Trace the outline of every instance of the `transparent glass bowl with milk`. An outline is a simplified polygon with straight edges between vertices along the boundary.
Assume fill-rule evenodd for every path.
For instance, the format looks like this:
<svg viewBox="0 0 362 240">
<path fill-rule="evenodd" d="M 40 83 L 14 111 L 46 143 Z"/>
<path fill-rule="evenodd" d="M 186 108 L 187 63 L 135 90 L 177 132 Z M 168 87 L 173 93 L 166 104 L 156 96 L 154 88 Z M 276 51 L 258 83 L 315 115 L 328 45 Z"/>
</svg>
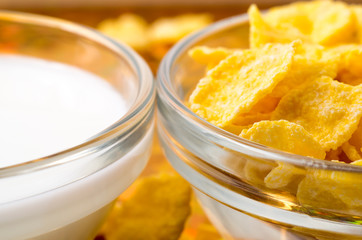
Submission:
<svg viewBox="0 0 362 240">
<path fill-rule="evenodd" d="M 60 20 L 33 15 L 8 12 L 0 12 L 0 130 L 1 134 L 0 169 L 0 239 L 92 239 L 117 196 L 135 180 L 144 167 L 149 157 L 153 132 L 153 112 L 155 95 L 151 72 L 145 63 L 134 51 L 107 38 L 92 30 Z"/>
</svg>

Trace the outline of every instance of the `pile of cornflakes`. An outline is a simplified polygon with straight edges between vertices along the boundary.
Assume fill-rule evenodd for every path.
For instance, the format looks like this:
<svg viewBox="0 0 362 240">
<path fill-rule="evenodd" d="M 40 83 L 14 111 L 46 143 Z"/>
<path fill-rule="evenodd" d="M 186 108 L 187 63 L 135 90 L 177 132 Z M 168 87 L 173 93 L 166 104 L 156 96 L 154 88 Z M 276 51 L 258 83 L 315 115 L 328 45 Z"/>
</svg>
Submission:
<svg viewBox="0 0 362 240">
<path fill-rule="evenodd" d="M 284 151 L 309 157 L 355 165 L 362 165 L 362 65 L 362 6 L 352 5 L 336 1 L 314 1 L 310 2 L 298 2 L 285 6 L 272 8 L 263 15 L 254 4 L 249 8 L 250 36 L 250 49 L 211 48 L 204 46 L 196 47 L 190 50 L 189 55 L 196 61 L 207 66 L 207 73 L 199 82 L 189 98 L 189 106 L 196 114 L 215 125 L 251 141 Z M 362 212 L 362 179 L 357 173 L 341 172 L 302 168 L 283 162 L 272 164 L 260 163 L 253 160 L 246 163 L 242 171 L 246 180 L 255 184 L 261 184 L 272 189 L 288 190 L 295 193 L 298 200 L 302 205 L 330 209 L 355 214 L 360 216 Z"/>
</svg>

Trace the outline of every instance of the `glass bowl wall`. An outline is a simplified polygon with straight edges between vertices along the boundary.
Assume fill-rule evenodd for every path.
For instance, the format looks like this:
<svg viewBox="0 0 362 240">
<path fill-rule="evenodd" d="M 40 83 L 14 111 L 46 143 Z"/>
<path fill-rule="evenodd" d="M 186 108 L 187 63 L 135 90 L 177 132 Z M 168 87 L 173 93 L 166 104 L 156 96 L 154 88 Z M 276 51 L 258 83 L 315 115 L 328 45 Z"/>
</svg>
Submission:
<svg viewBox="0 0 362 240">
<path fill-rule="evenodd" d="M 93 30 L 63 20 L 22 13 L 0 12 L 0 54 L 6 54 L 31 57 L 63 63 L 93 73 L 113 86 L 126 102 L 128 111 L 113 124 L 79 145 L 40 159 L 30 159 L 26 162 L 6 167 L 0 168 L 0 234 L 2 239 L 92 239 L 116 198 L 135 180 L 143 169 L 149 158 L 153 132 L 153 116 L 155 93 L 152 73 L 143 60 L 131 49 L 108 38 Z"/>
</svg>

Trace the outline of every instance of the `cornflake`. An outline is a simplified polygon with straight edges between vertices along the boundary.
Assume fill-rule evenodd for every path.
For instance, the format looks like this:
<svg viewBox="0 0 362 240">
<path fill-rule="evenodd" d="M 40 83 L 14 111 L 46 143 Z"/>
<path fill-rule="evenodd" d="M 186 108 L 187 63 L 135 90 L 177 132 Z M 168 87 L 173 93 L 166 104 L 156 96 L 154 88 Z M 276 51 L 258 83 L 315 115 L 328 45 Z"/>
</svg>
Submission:
<svg viewBox="0 0 362 240">
<path fill-rule="evenodd" d="M 297 124 L 283 120 L 276 121 L 261 121 L 253 124 L 252 128 L 245 129 L 241 132 L 240 136 L 249 140 L 277 149 L 288 152 L 320 159 L 324 159 L 325 155 L 325 152 L 320 145 L 316 140 L 314 140 L 313 136 L 309 133 L 301 126 Z"/>
<path fill-rule="evenodd" d="M 328 76 L 334 78 L 337 76 L 338 66 L 340 55 L 335 56 L 334 54 L 329 53 L 325 53 L 325 48 L 319 45 L 307 44 L 298 44 L 296 49 L 296 53 L 293 58 L 293 62 L 290 70 L 285 79 L 280 82 L 273 91 L 271 95 L 275 97 L 282 97 L 291 90 L 297 87 L 302 84 L 315 79 L 322 76 Z"/>
<path fill-rule="evenodd" d="M 189 184 L 180 176 L 167 174 L 158 175 L 147 177 L 137 181 L 137 187 L 131 196 L 123 202 L 119 203 L 113 211 L 111 216 L 107 220 L 106 224 L 100 233 L 105 236 L 107 240 L 115 240 L 122 239 L 126 240 L 143 239 L 148 239 L 153 240 L 164 239 L 177 240 L 182 232 L 185 222 L 191 211 L 190 205 L 191 191 Z"/>
<path fill-rule="evenodd" d="M 358 5 L 352 5 L 351 8 L 356 18 L 357 37 L 357 39 L 358 43 L 362 43 L 362 6 Z"/>
<path fill-rule="evenodd" d="M 304 127 L 321 145 L 325 151 L 336 149 L 349 139 L 357 128 L 359 122 L 362 115 L 362 87 L 355 87 L 338 82 L 328 77 L 320 77 L 295 90 L 290 91 L 280 102 L 272 116 L 272 120 L 284 119 L 298 124 Z"/>
<path fill-rule="evenodd" d="M 362 83 L 362 46 L 355 44 L 351 44 L 347 45 L 343 45 L 329 49 L 328 48 L 327 53 L 331 58 L 338 59 L 338 73 L 337 80 L 347 84 L 354 85 L 352 86 L 358 85 Z"/>
<path fill-rule="evenodd" d="M 192 110 L 200 116 L 209 121 L 217 126 L 222 127 L 226 126 L 239 116 L 250 111 L 256 104 L 270 93 L 274 88 L 286 75 L 290 68 L 295 50 L 295 43 L 287 45 L 276 44 L 274 45 L 269 44 L 258 50 L 248 50 L 236 51 L 212 69 L 208 71 L 205 77 L 200 81 L 191 95 L 189 101 Z"/>
<path fill-rule="evenodd" d="M 190 50 L 189 50 L 188 54 L 197 62 L 201 64 L 207 65 L 209 69 L 213 68 L 214 67 L 220 63 L 220 61 L 224 59 L 230 55 L 234 53 L 235 50 L 220 47 L 218 48 L 211 48 L 203 46 L 199 47 L 195 47 Z"/>
<path fill-rule="evenodd" d="M 321 45 L 331 46 L 339 44 L 352 42 L 354 36 L 356 32 L 356 27 L 355 16 L 352 10 L 348 6 L 348 5 L 342 2 L 332 1 L 316 1 L 309 4 L 314 4 L 316 9 L 312 11 L 310 16 L 313 22 L 313 29 L 311 35 L 313 43 L 323 44 Z"/>
<path fill-rule="evenodd" d="M 340 44 L 353 42 L 358 31 L 357 23 L 355 13 L 348 5 L 342 2 L 332 1 L 312 1 L 310 2 L 298 2 L 285 6 L 272 8 L 262 17 L 257 8 L 253 6 L 249 9 L 250 23 L 251 24 L 250 31 L 251 47 L 259 47 L 263 44 L 268 43 L 280 42 L 285 43 L 298 39 L 302 40 L 306 43 L 312 43 L 327 46 L 335 46 Z"/>
<path fill-rule="evenodd" d="M 256 5 L 252 5 L 248 10 L 250 25 L 250 48 L 259 48 L 268 43 L 289 43 L 297 39 L 306 39 L 303 35 L 296 31 L 282 31 L 275 28 L 269 25 L 263 18 L 261 14 Z"/>
<path fill-rule="evenodd" d="M 303 127 L 293 123 L 283 120 L 277 121 L 261 121 L 254 124 L 251 128 L 243 130 L 240 135 L 242 137 L 255 142 L 284 151 L 297 154 L 322 159 L 324 159 L 325 153 L 323 149 Z M 304 170 L 285 163 L 279 162 L 277 167 L 273 168 L 264 179 L 266 186 L 270 188 L 281 188 L 285 187 L 292 182 L 305 174 Z"/>
<path fill-rule="evenodd" d="M 337 172 L 325 170 L 312 170 L 314 169 L 308 171 L 307 176 L 301 182 L 298 187 L 297 198 L 302 204 L 322 208 L 329 208 L 333 207 L 333 210 L 347 210 L 351 213 L 359 214 L 362 210 L 362 180 L 358 173 L 342 172 L 344 171 Z M 350 163 L 353 165 L 362 166 L 362 160 L 361 160 Z"/>
</svg>

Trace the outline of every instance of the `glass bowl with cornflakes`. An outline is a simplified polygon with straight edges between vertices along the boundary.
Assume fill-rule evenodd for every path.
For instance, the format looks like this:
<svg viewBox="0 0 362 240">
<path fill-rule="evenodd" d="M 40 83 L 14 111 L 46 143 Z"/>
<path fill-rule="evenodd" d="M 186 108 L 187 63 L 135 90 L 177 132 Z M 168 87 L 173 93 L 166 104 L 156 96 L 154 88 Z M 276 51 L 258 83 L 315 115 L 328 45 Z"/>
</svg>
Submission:
<svg viewBox="0 0 362 240">
<path fill-rule="evenodd" d="M 362 51 L 361 38 L 362 32 L 361 7 L 333 1 L 316 1 L 273 8 L 262 14 L 255 5 L 249 8 L 248 14 L 225 19 L 183 39 L 163 59 L 158 72 L 158 130 L 165 155 L 176 170 L 191 184 L 198 199 L 210 219 L 225 239 L 362 239 L 362 166 L 361 156 L 362 138 L 360 121 L 362 114 Z"/>
</svg>

